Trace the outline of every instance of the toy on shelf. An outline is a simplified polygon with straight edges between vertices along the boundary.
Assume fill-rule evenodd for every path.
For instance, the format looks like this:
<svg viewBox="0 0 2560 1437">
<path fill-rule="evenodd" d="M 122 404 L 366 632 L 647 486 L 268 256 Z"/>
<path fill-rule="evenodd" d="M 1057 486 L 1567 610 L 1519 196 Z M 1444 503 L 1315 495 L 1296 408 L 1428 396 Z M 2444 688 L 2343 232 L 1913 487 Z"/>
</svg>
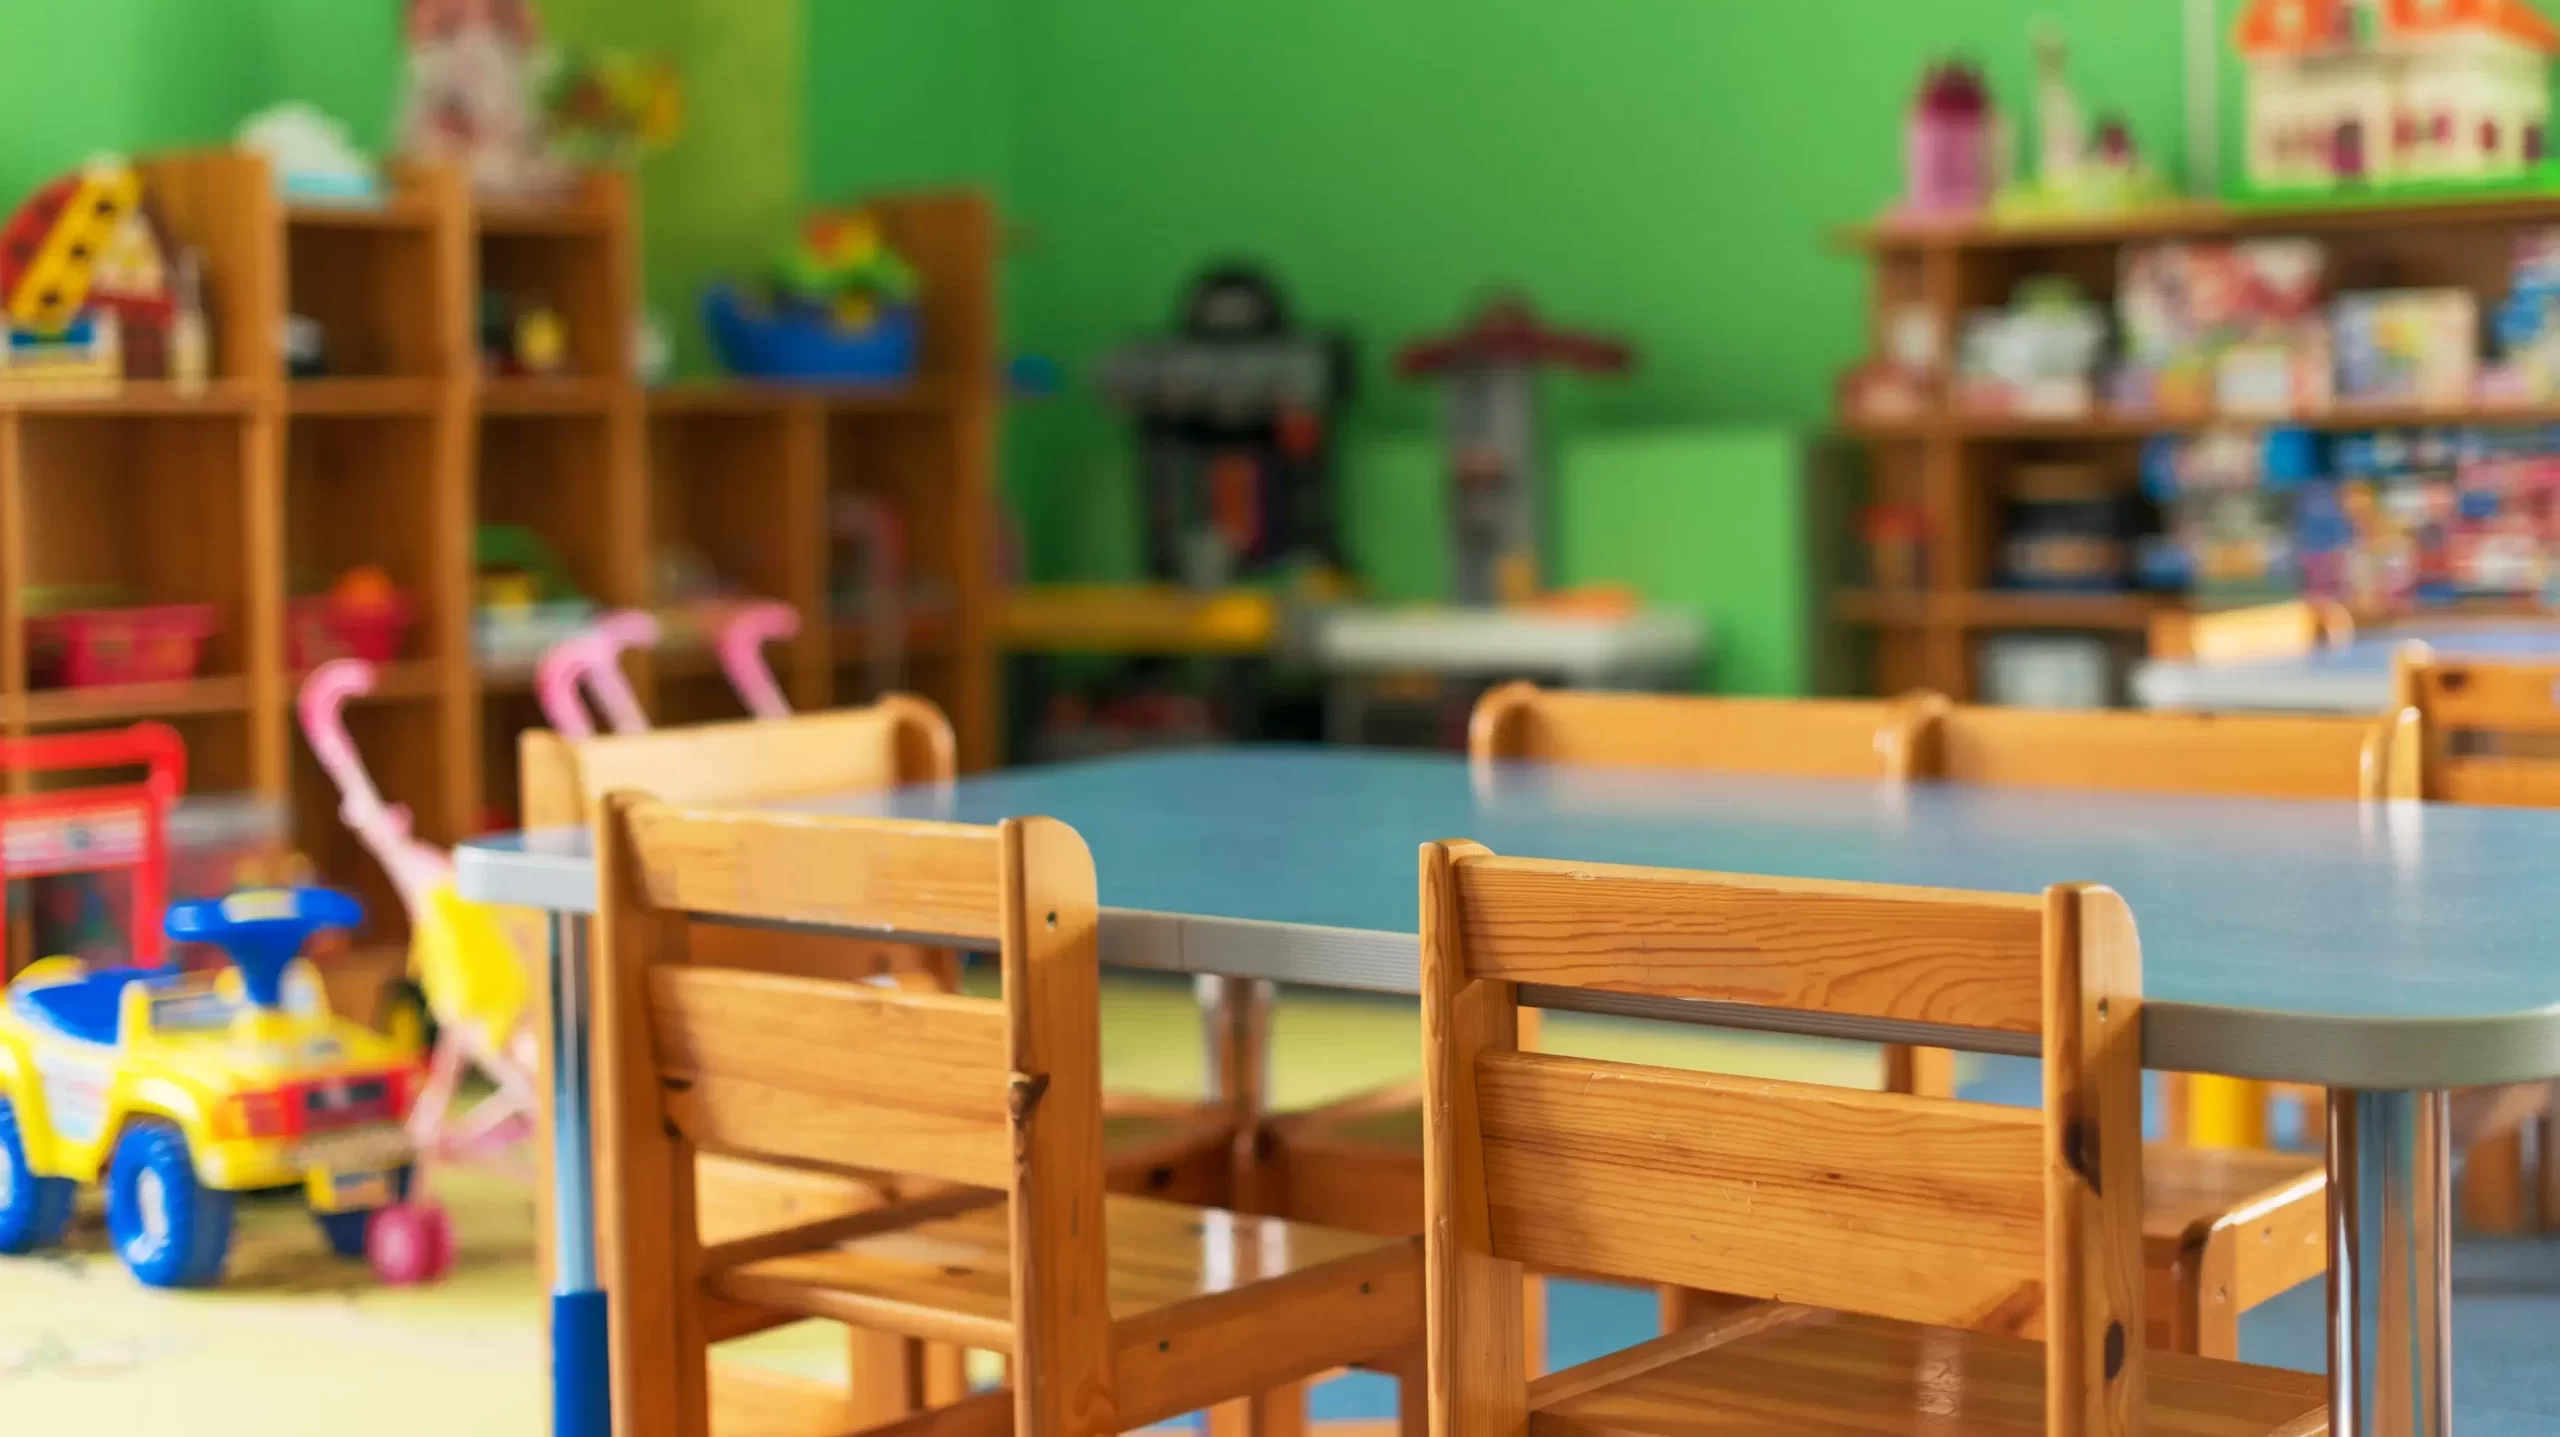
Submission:
<svg viewBox="0 0 2560 1437">
<path fill-rule="evenodd" d="M 553 144 L 561 155 L 580 165 L 628 167 L 672 143 L 683 126 L 684 106 L 681 84 L 672 66 L 658 59 L 619 52 L 568 52 L 553 56 L 542 85 L 542 109 Z"/>
<path fill-rule="evenodd" d="M 122 602 L 128 596 L 118 589 L 53 588 L 29 590 L 25 601 L 30 685 L 36 688 L 72 688 L 185 681 L 196 676 L 204 663 L 206 647 L 217 626 L 217 610 L 209 604 L 133 604 Z"/>
<path fill-rule="evenodd" d="M 2142 488 L 2168 518 L 2165 532 L 2137 547 L 2136 567 L 2144 582 L 2152 587 L 2186 591 L 2200 602 L 2237 603 L 2294 593 L 2301 581 L 2291 495 L 2320 476 L 2324 463 L 2316 437 L 2303 430 L 2223 427 L 2190 437 L 2160 437 L 2146 443 L 2141 462 Z"/>
<path fill-rule="evenodd" d="M 921 615 L 947 609 L 947 590 L 927 578 L 909 578 L 905 571 L 903 528 L 895 506 L 878 494 L 858 489 L 841 489 L 830 496 L 831 551 L 829 568 L 836 586 L 830 602 L 837 622 L 858 627 L 863 635 L 863 653 L 870 693 L 885 694 L 900 687 L 911 622 Z"/>
<path fill-rule="evenodd" d="M 483 370 L 490 375 L 509 377 L 553 377 L 568 371 L 570 358 L 567 323 L 558 310 L 541 301 L 485 292 L 481 298 L 479 331 Z"/>
<path fill-rule="evenodd" d="M 2003 492 L 2006 526 L 2000 549 L 1998 580 L 2009 587 L 2068 590 L 2116 590 L 2125 586 L 2131 574 L 2131 517 L 2122 487 L 2104 470 L 2086 463 L 2040 463 L 2021 466 L 2011 472 Z"/>
<path fill-rule="evenodd" d="M 398 658 L 414 618 L 413 602 L 378 566 L 364 565 L 345 572 L 323 594 L 294 597 L 287 602 L 287 664 L 301 670 L 335 658 L 357 658 L 378 664 Z"/>
<path fill-rule="evenodd" d="M 1204 589 L 1296 569 L 1339 570 L 1342 560 L 1332 472 L 1336 420 L 1351 395 L 1355 354 L 1347 336 L 1303 330 L 1295 324 L 1285 295 L 1271 275 L 1249 265 L 1223 265 L 1197 276 L 1182 297 L 1176 333 L 1127 344 L 1104 359 L 1100 380 L 1105 395 L 1135 422 L 1146 515 L 1146 577 Z"/>
<path fill-rule="evenodd" d="M 2410 406 L 2460 407 L 2473 401 L 2476 385 L 2478 306 L 2471 292 L 2457 287 L 2344 293 L 2332 303 L 2336 399 L 2341 402 Z"/>
<path fill-rule="evenodd" d="M 1966 60 L 1935 62 L 1925 72 L 1906 121 L 1904 217 L 1921 220 L 1961 218 L 1986 208 L 2007 168 L 2006 139 L 1981 69 Z"/>
<path fill-rule="evenodd" d="M 2180 242 L 2126 247 L 2121 262 L 2116 306 L 2124 353 L 2114 381 L 2114 401 L 2123 410 L 2186 415 L 2216 413 L 2282 416 L 2325 409 L 2333 400 L 2332 338 L 2322 303 L 2327 254 L 2315 240 L 2261 239 L 2228 243 Z"/>
<path fill-rule="evenodd" d="M 536 90 L 543 63 L 540 26 L 529 0 L 408 0 L 406 11 L 406 81 L 398 130 L 400 152 L 415 158 L 458 166 L 481 196 L 512 199 L 552 199 L 565 193 L 575 173 L 554 150 L 537 105 Z"/>
<path fill-rule="evenodd" d="M 2526 0 L 2249 0 L 2233 34 L 2245 64 L 2247 184 L 2266 194 L 2322 194 L 2407 183 L 2445 182 L 2511 186 L 2540 178 L 2548 159 L 2550 65 L 2560 33 Z"/>
<path fill-rule="evenodd" d="M 1958 352 L 1956 390 L 1957 405 L 1969 412 L 2074 415 L 2093 408 L 2108 327 L 2100 310 L 2066 279 L 2044 278 L 2020 283 L 2007 308 L 1978 310 L 1966 315 Z"/>
<path fill-rule="evenodd" d="M 779 719 L 791 716 L 792 710 L 763 654 L 765 645 L 795 637 L 799 630 L 799 614 L 788 605 L 772 601 L 742 605 L 714 638 L 714 651 L 726 677 L 750 715 L 760 719 Z"/>
<path fill-rule="evenodd" d="M 496 911 L 463 899 L 455 888 L 449 855 L 415 838 L 409 810 L 382 800 L 344 722 L 344 705 L 375 687 L 373 666 L 350 658 L 313 669 L 300 690 L 296 711 L 307 743 L 341 795 L 340 818 L 381 864 L 411 921 L 411 978 L 435 1025 L 426 1081 L 407 1120 L 419 1161 L 408 1201 L 376 1225 L 373 1256 L 394 1280 L 424 1280 L 439 1275 L 451 1262 L 451 1235 L 442 1211 L 426 1193 L 425 1169 L 429 1159 L 482 1153 L 511 1144 L 530 1131 L 536 1110 L 534 1036 L 528 1023 L 531 969 L 524 954 L 541 951 L 535 933 L 511 933 Z M 495 1089 L 457 1113 L 459 1086 L 474 1071 Z"/>
<path fill-rule="evenodd" d="M 352 928 L 363 916 L 353 897 L 325 889 L 251 890 L 169 909 L 165 936 L 222 948 L 232 964 L 211 975 L 148 967 L 91 968 L 70 957 L 41 960 L 10 984 L 0 1018 L 0 1253 L 35 1252 L 62 1242 L 80 1183 L 103 1187 L 109 1240 L 128 1271 L 148 1286 L 197 1287 L 219 1282 L 228 1256 L 236 1194 L 284 1188 L 301 1190 L 329 1246 L 343 1257 L 371 1256 L 386 1281 L 410 1276 L 385 1256 L 384 1238 L 411 1177 L 412 1149 L 401 1123 L 417 1087 L 410 1056 L 359 1024 L 334 1017 L 303 946 L 319 930 Z"/>
<path fill-rule="evenodd" d="M 2035 36 L 2037 162 L 2036 175 L 2004 184 L 1995 201 L 1996 211 L 2007 219 L 2106 212 L 2159 203 L 2175 196 L 2142 156 L 2126 123 L 2116 115 L 2100 119 L 2092 133 L 2068 76 L 2068 52 L 2059 30 L 2047 27 Z"/>
<path fill-rule="evenodd" d="M 173 337 L 185 306 L 192 337 L 189 357 L 201 365 L 203 318 L 199 276 L 180 286 L 181 261 L 147 202 L 140 172 L 122 162 L 101 162 L 43 186 L 0 227 L 0 306 L 7 314 L 7 344 L 0 351 L 0 387 L 80 392 L 111 390 L 120 378 L 201 380 L 203 375 L 173 372 Z"/>
<path fill-rule="evenodd" d="M 757 304 L 730 286 L 713 286 L 703 295 L 704 320 L 722 364 L 734 372 L 756 376 L 890 385 L 911 379 L 916 371 L 920 339 L 919 286 L 913 269 L 888 240 L 876 213 L 858 209 L 820 211 L 804 221 L 794 242 L 775 269 L 767 299 Z"/>
<path fill-rule="evenodd" d="M 1453 598 L 1461 604 L 1523 604 L 1546 592 L 1556 575 L 1548 537 L 1555 531 L 1551 492 L 1553 464 L 1540 414 L 1537 383 L 1541 370 L 1558 367 L 1590 375 L 1619 375 L 1633 362 L 1633 350 L 1616 337 L 1554 329 L 1542 324 L 1525 300 L 1514 297 L 1488 303 L 1458 332 L 1413 342 L 1399 356 L 1399 371 L 1409 378 L 1441 379 L 1447 383 L 1446 418 L 1451 488 Z"/>
<path fill-rule="evenodd" d="M 536 532 L 519 525 L 481 525 L 476 534 L 475 559 L 478 574 L 474 628 L 475 655 L 484 670 L 520 670 L 529 668 L 546 649 L 587 623 L 596 606 L 575 587 L 555 552 Z"/>
<path fill-rule="evenodd" d="M 354 145 L 345 126 L 316 107 L 290 101 L 261 110 L 242 122 L 234 140 L 240 149 L 263 156 L 280 194 L 289 201 L 367 209 L 382 204 L 383 192 L 376 165 Z"/>
</svg>

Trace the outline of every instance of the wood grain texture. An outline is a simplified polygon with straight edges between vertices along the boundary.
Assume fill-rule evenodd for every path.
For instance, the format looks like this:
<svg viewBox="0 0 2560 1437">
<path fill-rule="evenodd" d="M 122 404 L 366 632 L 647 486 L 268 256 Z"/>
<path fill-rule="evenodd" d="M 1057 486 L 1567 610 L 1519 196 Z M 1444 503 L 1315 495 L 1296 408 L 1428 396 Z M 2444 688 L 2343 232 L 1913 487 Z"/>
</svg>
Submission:
<svg viewBox="0 0 2560 1437">
<path fill-rule="evenodd" d="M 1010 1079 L 1005 1008 L 996 1001 L 687 965 L 651 974 L 652 1011 L 666 1114 L 697 1147 L 712 1151 L 913 1173 L 979 1186 L 1004 1187 L 1012 1165 L 1004 1109 Z"/>
<path fill-rule="evenodd" d="M 1825 1314 L 1767 1329 L 1539 1409 L 1527 1426 L 1533 1437 L 1783 1437 L 1816 1433 L 1853 1437 L 1943 1433 L 1965 1437 L 2048 1437 L 2043 1353 L 2038 1343 L 2010 1337 L 1894 1323 L 1870 1317 Z M 2158 1357 L 2139 1414 L 2149 1437 L 2304 1437 L 2324 1431 L 2322 1375 L 2165 1355 Z"/>
<path fill-rule="evenodd" d="M 2036 1032 L 2042 996 L 2037 954 L 2040 905 L 2031 897 L 1487 857 L 1456 865 L 1467 972 L 1478 978 L 1811 1010 L 2014 1032 Z"/>
<path fill-rule="evenodd" d="M 1455 871 L 1459 863 L 1488 857 L 1482 847 L 1461 841 L 1424 844 L 1420 862 L 1421 1002 L 1424 1043 L 1427 1371 L 1430 1437 L 1517 1437 L 1528 1415 L 1520 1264 L 1495 1255 L 1477 1089 L 1479 1064 L 1486 1056 L 1517 1053 L 1519 1012 L 1514 985 L 1471 974 L 1465 934 L 1466 913 Z"/>
<path fill-rule="evenodd" d="M 2164 610 L 2154 615 L 2149 626 L 2150 654 L 2155 659 L 2206 664 L 2224 664 L 2299 658 L 2325 647 L 2341 646 L 2353 640 L 2356 625 L 2351 611 L 2331 600 L 2292 600 L 2216 611 Z"/>
<path fill-rule="evenodd" d="M 609 800 L 597 824 L 597 864 L 602 893 L 595 923 L 599 968 L 592 1015 L 599 1142 L 597 1231 L 608 1304 L 613 1400 L 617 1437 L 708 1437 L 707 1334 L 699 1301 L 699 1225 L 694 1206 L 695 1156 L 692 1146 L 664 1117 L 659 1076 L 662 1068 L 649 1015 L 653 974 L 685 962 L 685 925 L 679 916 L 656 911 L 647 898 L 626 801 Z"/>
<path fill-rule="evenodd" d="M 998 837 L 994 830 L 966 825 L 910 821 L 851 821 L 785 813 L 689 808 L 650 803 L 633 807 L 628 818 L 652 905 L 691 914 L 991 942 L 999 892 Z"/>
<path fill-rule="evenodd" d="M 1796 1304 L 1755 1302 L 1709 1319 L 1678 1327 L 1655 1338 L 1534 1380 L 1529 1387 L 1529 1407 L 1534 1412 L 1621 1383 L 1652 1369 L 1783 1325 L 1819 1316 L 1821 1309 Z"/>
<path fill-rule="evenodd" d="M 2384 736 L 2374 718 L 2112 711 L 2048 711 L 1959 705 L 1940 714 L 1923 738 L 1922 776 L 1985 786 L 2278 797 L 2354 798 L 2369 790 L 2383 760 Z"/>
<path fill-rule="evenodd" d="M 1971 1324 L 2001 1313 L 2034 1314 L 2045 1275 L 2038 1116 L 2032 1111 L 1541 1055 L 1497 1054 L 1480 1059 L 1476 1076 L 1493 1252 L 1536 1268 L 1675 1283 L 1738 1295 L 1860 1310 L 1913 1320 Z"/>
<path fill-rule="evenodd" d="M 696 1208 L 706 1249 L 751 1236 L 871 1210 L 883 1202 L 883 1186 L 874 1180 L 839 1172 L 778 1166 L 714 1153 L 698 1156 Z"/>
<path fill-rule="evenodd" d="M 1015 819 L 997 829 L 1002 898 L 999 910 L 1010 1088 L 1004 1103 L 1011 1124 L 1012 1314 L 1016 1335 L 1016 1426 L 1025 1437 L 1099 1437 L 1118 1432 L 1108 1287 L 1111 1264 L 1104 1233 L 1096 881 L 1090 854 L 1076 832 L 1050 819 Z"/>
<path fill-rule="evenodd" d="M 1883 779 L 1906 776 L 1925 704 L 1907 700 L 1800 700 L 1555 690 L 1514 682 L 1486 692 L 1470 714 L 1469 756 L 1480 759 Z"/>
<path fill-rule="evenodd" d="M 2143 1321 L 2140 954 L 2131 912 L 2113 891 L 2094 885 L 2063 885 L 2046 894 L 2047 1000 L 2043 1039 L 2045 1265 L 2047 1294 L 2047 1427 L 2054 1437 L 2139 1437 L 2147 1348 Z"/>
</svg>

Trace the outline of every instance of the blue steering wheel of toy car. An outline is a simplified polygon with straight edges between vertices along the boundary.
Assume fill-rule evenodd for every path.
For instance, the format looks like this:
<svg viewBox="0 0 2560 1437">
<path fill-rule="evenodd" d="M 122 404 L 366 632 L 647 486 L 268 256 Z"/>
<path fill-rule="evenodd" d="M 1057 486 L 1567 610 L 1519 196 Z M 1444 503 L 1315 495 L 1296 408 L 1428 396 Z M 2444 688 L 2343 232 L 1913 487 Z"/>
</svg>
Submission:
<svg viewBox="0 0 2560 1437">
<path fill-rule="evenodd" d="M 355 928 L 364 918 L 363 904 L 353 895 L 323 887 L 243 889 L 221 898 L 171 904 L 166 914 L 163 931 L 171 941 L 205 943 L 221 948 L 239 971 L 250 1003 L 269 1010 L 280 1005 L 284 969 L 316 933 Z"/>
</svg>

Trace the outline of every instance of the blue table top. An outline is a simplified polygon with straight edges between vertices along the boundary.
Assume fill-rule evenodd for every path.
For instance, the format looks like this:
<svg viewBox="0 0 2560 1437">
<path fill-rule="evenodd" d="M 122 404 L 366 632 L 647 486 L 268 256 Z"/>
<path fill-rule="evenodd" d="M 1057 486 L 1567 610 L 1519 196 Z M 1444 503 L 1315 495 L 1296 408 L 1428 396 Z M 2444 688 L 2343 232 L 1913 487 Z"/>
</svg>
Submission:
<svg viewBox="0 0 2560 1437">
<path fill-rule="evenodd" d="M 2417 624 L 2375 630 L 2336 648 L 2287 659 L 2213 665 L 2153 661 L 2142 665 L 2134 680 L 2138 698 L 2148 707 L 2215 710 L 2258 709 L 2308 711 L 2377 712 L 2390 704 L 2393 655 L 2402 644 L 2419 640 L 2443 656 L 2478 659 L 2545 659 L 2560 657 L 2560 626 L 2546 621 L 2516 620 L 2437 625 Z"/>
<path fill-rule="evenodd" d="M 1473 837 L 1498 853 L 2027 893 L 2060 881 L 2105 881 L 2128 898 L 2143 938 L 2151 1065 L 2374 1088 L 2456 1086 L 2560 1076 L 2560 812 L 2433 805 L 2010 791 L 1927 784 L 1900 790 L 1861 782 L 1515 765 L 1474 772 L 1458 758 L 1315 749 L 1244 748 L 1147 755 L 1000 772 L 941 788 L 914 788 L 793 805 L 826 812 L 985 821 L 1043 812 L 1077 827 L 1097 857 L 1108 962 L 1406 992 L 1415 988 L 1416 847 L 1429 838 Z M 593 904 L 584 833 L 564 832 L 476 841 L 459 858 L 465 893 L 575 912 Z"/>
</svg>

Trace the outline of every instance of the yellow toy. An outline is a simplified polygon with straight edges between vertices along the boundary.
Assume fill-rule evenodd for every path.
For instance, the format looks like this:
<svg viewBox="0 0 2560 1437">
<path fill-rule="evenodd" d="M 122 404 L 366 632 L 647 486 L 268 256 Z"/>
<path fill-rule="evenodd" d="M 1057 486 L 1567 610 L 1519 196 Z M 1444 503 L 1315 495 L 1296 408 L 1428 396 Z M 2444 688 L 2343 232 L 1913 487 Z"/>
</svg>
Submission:
<svg viewBox="0 0 2560 1437">
<path fill-rule="evenodd" d="M 386 1280 L 411 1280 L 407 1251 L 386 1248 L 377 1229 L 406 1195 L 414 1153 L 402 1121 L 420 1082 L 413 1058 L 365 1027 L 333 1016 L 303 945 L 318 931 L 352 928 L 363 916 L 357 899 L 325 888 L 249 890 L 168 910 L 167 937 L 223 947 L 232 965 L 209 975 L 162 967 L 88 968 L 75 958 L 38 961 L 9 986 L 0 1014 L 0 1253 L 30 1253 L 62 1240 L 78 1184 L 104 1187 L 110 1241 L 129 1272 L 149 1286 L 192 1287 L 218 1282 L 228 1255 L 235 1193 L 300 1187 L 332 1248 L 345 1257 L 372 1256 Z"/>
</svg>

